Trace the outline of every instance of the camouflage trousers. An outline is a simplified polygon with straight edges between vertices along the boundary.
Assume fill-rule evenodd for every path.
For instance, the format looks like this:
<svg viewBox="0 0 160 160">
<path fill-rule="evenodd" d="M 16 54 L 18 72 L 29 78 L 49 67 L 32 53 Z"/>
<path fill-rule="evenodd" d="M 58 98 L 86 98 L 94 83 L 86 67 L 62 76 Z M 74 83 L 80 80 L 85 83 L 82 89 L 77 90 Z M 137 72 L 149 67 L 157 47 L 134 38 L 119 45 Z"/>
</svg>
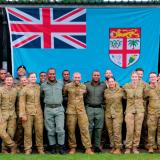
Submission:
<svg viewBox="0 0 160 160">
<path fill-rule="evenodd" d="M 117 149 L 121 148 L 122 144 L 122 127 L 123 117 L 122 113 L 121 115 L 118 115 L 114 116 L 114 118 L 105 114 L 105 122 L 108 132 L 110 142 L 110 146 L 113 148 Z"/>
<path fill-rule="evenodd" d="M 127 113 L 125 117 L 126 127 L 127 131 L 126 136 L 126 148 L 131 149 L 133 147 L 138 147 L 139 145 L 141 133 L 142 125 L 144 117 L 144 113 L 134 113 L 136 114 L 131 113 Z"/>
<path fill-rule="evenodd" d="M 22 125 L 22 121 L 21 118 L 18 117 L 17 120 L 17 126 L 15 134 L 14 139 L 18 147 L 22 146 L 24 142 L 24 130 Z"/>
<path fill-rule="evenodd" d="M 68 134 L 68 138 L 69 148 L 75 148 L 77 147 L 75 133 L 76 125 L 78 121 L 78 124 L 80 131 L 82 143 L 85 148 L 90 148 L 91 146 L 91 142 L 89 132 L 89 126 L 88 119 L 86 114 L 67 114 L 67 122 Z"/>
<path fill-rule="evenodd" d="M 156 134 L 157 136 L 157 145 L 160 146 L 160 115 L 152 114 L 148 114 L 148 118 L 147 122 L 148 126 L 148 147 L 154 147 L 156 143 Z"/>
<path fill-rule="evenodd" d="M 43 149 L 43 122 L 44 124 L 43 120 L 43 116 L 42 114 L 38 114 L 36 115 L 27 115 L 27 121 L 22 123 L 24 130 L 24 148 L 25 152 L 27 150 L 31 150 L 32 144 L 32 134 L 33 126 L 35 130 L 36 142 L 37 149 L 39 150 Z"/>
<path fill-rule="evenodd" d="M 16 128 L 16 120 L 15 116 L 2 116 L 3 118 L 3 123 L 1 123 L 0 130 L 0 136 L 3 142 L 2 145 L 2 150 L 8 149 L 6 148 L 9 147 L 9 148 L 13 146 L 14 146 L 15 142 L 13 140 Z"/>
</svg>

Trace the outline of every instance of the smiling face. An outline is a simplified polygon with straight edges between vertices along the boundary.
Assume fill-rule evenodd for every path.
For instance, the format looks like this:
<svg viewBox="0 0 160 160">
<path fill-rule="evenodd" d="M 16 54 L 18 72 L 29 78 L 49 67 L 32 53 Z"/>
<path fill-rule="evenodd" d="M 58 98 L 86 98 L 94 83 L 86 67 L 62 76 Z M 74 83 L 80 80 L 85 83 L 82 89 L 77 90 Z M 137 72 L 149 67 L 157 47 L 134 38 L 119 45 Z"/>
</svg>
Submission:
<svg viewBox="0 0 160 160">
<path fill-rule="evenodd" d="M 81 78 L 81 74 L 78 72 L 77 72 L 73 74 L 73 80 L 75 84 L 80 84 Z"/>
<path fill-rule="evenodd" d="M 134 71 L 131 75 L 131 79 L 133 84 L 137 84 L 139 82 L 139 78 L 137 73 L 135 72 Z"/>
<path fill-rule="evenodd" d="M 5 84 L 7 87 L 11 87 L 13 84 L 13 77 L 11 76 L 9 76 L 5 78 Z"/>
<path fill-rule="evenodd" d="M 36 83 L 37 77 L 36 79 L 36 74 L 35 73 L 31 73 L 28 78 L 28 81 L 32 84 Z"/>
<path fill-rule="evenodd" d="M 20 82 L 22 86 L 26 86 L 28 84 L 28 80 L 27 77 L 24 76 L 20 78 Z"/>
<path fill-rule="evenodd" d="M 108 85 L 110 89 L 114 89 L 116 87 L 116 83 L 114 79 L 115 78 L 109 78 L 108 83 Z"/>
<path fill-rule="evenodd" d="M 70 75 L 69 71 L 65 70 L 67 71 L 63 71 L 62 76 L 63 76 L 63 80 L 66 81 L 68 81 L 70 79 Z"/>
<path fill-rule="evenodd" d="M 40 82 L 42 83 L 46 81 L 47 75 L 45 72 L 41 72 L 40 75 Z"/>
<path fill-rule="evenodd" d="M 139 70 L 137 71 L 136 71 L 138 75 L 139 80 L 142 80 L 143 76 L 143 71 Z"/>
<path fill-rule="evenodd" d="M 48 72 L 47 77 L 48 75 L 48 80 L 52 82 L 54 82 L 56 79 L 56 71 L 54 69 L 50 69 Z"/>
<path fill-rule="evenodd" d="M 112 71 L 110 70 L 106 70 L 105 74 L 105 78 L 108 79 L 112 77 L 113 77 Z"/>
<path fill-rule="evenodd" d="M 92 81 L 95 82 L 99 82 L 100 80 L 100 72 L 96 71 L 94 71 L 92 75 Z"/>
<path fill-rule="evenodd" d="M 156 73 L 150 73 L 149 77 L 150 83 L 156 83 L 157 81 L 157 77 Z"/>
</svg>

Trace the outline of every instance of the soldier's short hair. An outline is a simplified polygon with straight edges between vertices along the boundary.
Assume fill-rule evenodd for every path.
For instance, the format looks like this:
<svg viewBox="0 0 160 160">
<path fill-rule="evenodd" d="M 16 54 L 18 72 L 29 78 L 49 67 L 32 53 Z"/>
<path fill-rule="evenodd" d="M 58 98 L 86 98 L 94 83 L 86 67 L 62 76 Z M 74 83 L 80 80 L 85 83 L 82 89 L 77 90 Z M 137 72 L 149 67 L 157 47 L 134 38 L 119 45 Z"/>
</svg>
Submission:
<svg viewBox="0 0 160 160">
<path fill-rule="evenodd" d="M 70 71 L 66 69 L 62 71 L 62 76 L 64 72 L 69 72 L 70 75 Z"/>
<path fill-rule="evenodd" d="M 13 78 L 14 77 L 10 74 L 6 74 L 5 79 L 9 78 Z"/>
<path fill-rule="evenodd" d="M 115 78 L 113 77 L 112 77 L 108 78 L 108 80 L 109 82 L 109 79 L 113 79 L 115 82 Z"/>
<path fill-rule="evenodd" d="M 52 67 L 47 70 L 47 74 L 48 74 L 50 70 L 54 70 L 56 72 L 55 68 Z"/>
<path fill-rule="evenodd" d="M 37 75 L 36 74 L 35 72 L 31 72 L 28 74 L 28 78 L 29 77 L 33 74 Z"/>
<path fill-rule="evenodd" d="M 145 71 L 141 68 L 138 68 L 134 71 L 140 71 L 144 72 Z"/>
<path fill-rule="evenodd" d="M 134 74 L 138 75 L 136 71 L 133 71 L 131 74 L 131 76 Z"/>
<path fill-rule="evenodd" d="M 156 72 L 150 72 L 149 75 L 153 74 L 157 75 Z"/>
<path fill-rule="evenodd" d="M 41 75 L 43 73 L 47 74 L 46 73 L 45 71 L 42 71 L 38 74 Z"/>
</svg>

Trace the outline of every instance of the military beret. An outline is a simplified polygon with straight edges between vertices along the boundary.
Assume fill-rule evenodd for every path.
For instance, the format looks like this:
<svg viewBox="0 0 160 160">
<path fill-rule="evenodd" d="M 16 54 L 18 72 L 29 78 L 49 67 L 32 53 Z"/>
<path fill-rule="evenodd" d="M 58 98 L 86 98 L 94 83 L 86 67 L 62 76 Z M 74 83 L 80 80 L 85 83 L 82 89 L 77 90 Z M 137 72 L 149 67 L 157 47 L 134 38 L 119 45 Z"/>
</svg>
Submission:
<svg viewBox="0 0 160 160">
<path fill-rule="evenodd" d="M 17 69 L 17 72 L 20 68 L 24 68 L 26 71 L 26 67 L 24 65 L 20 65 Z"/>
</svg>

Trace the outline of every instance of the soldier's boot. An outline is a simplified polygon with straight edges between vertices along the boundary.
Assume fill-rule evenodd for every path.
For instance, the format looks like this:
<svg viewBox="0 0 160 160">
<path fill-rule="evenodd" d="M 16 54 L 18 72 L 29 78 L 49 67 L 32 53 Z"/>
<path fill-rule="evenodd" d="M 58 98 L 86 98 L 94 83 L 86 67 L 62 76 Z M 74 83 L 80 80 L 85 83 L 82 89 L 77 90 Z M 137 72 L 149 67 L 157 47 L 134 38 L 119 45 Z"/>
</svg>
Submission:
<svg viewBox="0 0 160 160">
<path fill-rule="evenodd" d="M 51 149 L 50 153 L 52 154 L 56 154 L 57 153 L 56 150 L 56 145 L 51 145 Z"/>
<path fill-rule="evenodd" d="M 139 154 L 139 152 L 137 148 L 138 147 L 133 147 L 132 151 L 133 151 L 134 154 Z"/>
<path fill-rule="evenodd" d="M 44 149 L 38 149 L 38 153 L 41 154 L 45 154 Z"/>
<path fill-rule="evenodd" d="M 148 149 L 148 153 L 154 153 L 154 151 L 153 147 L 149 147 Z"/>
<path fill-rule="evenodd" d="M 121 154 L 121 150 L 118 148 L 114 150 L 113 153 L 114 154 Z"/>
<path fill-rule="evenodd" d="M 69 154 L 75 154 L 76 153 L 76 149 L 75 148 L 71 148 L 69 152 Z"/>
<path fill-rule="evenodd" d="M 131 153 L 131 149 L 126 149 L 124 153 L 126 154 L 130 154 Z"/>
<path fill-rule="evenodd" d="M 30 155 L 31 153 L 31 149 L 27 149 L 29 150 L 25 150 L 25 155 Z"/>
<path fill-rule="evenodd" d="M 17 152 L 17 144 L 14 144 L 11 148 L 11 152 L 12 154 L 16 154 Z"/>
<path fill-rule="evenodd" d="M 113 153 L 115 149 L 116 148 L 112 148 L 110 151 L 110 153 Z"/>
<path fill-rule="evenodd" d="M 4 154 L 9 154 L 8 151 L 8 149 L 2 149 L 1 153 L 2 152 Z"/>
<path fill-rule="evenodd" d="M 102 151 L 100 147 L 95 147 L 94 150 L 95 153 L 101 153 Z"/>
<path fill-rule="evenodd" d="M 92 148 L 88 148 L 85 150 L 85 154 L 90 154 L 91 155 L 95 153 L 90 149 Z"/>
<path fill-rule="evenodd" d="M 146 150 L 150 149 L 149 148 L 148 144 L 146 144 L 145 147 Z"/>
<path fill-rule="evenodd" d="M 155 143 L 153 146 L 154 151 L 155 150 L 157 150 L 157 145 Z"/>
<path fill-rule="evenodd" d="M 64 153 L 65 155 L 65 149 L 64 145 L 59 145 L 59 153 L 63 155 Z"/>
</svg>

